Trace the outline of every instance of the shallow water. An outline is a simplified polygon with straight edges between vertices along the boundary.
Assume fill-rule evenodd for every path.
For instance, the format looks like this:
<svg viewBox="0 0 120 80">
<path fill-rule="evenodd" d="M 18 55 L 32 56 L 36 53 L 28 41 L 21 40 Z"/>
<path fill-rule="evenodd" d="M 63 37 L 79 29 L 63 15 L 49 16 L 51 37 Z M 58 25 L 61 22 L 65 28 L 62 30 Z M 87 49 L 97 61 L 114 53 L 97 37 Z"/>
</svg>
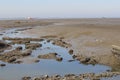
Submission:
<svg viewBox="0 0 120 80">
<path fill-rule="evenodd" d="M 2 32 L 0 32 L 0 34 L 3 34 L 1 35 L 0 35 L 0 39 L 1 41 L 3 37 L 12 37 L 10 38 L 20 37 L 21 38 L 30 37 L 30 36 L 22 34 L 20 33 L 22 33 L 21 29 L 26 29 L 26 30 L 30 28 L 31 27 L 26 27 L 28 28 L 12 28 L 5 30 Z"/>
<path fill-rule="evenodd" d="M 39 43 L 43 45 L 42 47 L 38 48 L 37 49 L 32 51 L 32 55 L 26 58 L 25 61 L 26 63 L 27 58 L 32 59 L 30 60 L 38 59 L 37 56 L 41 54 L 55 53 L 53 52 L 59 53 L 57 54 L 63 58 L 64 59 L 60 62 L 59 62 L 55 60 L 49 59 L 50 60 L 46 59 L 40 59 L 40 62 L 36 63 L 31 63 L 27 64 L 29 63 L 15 64 L 8 64 L 7 62 L 5 67 L 0 67 L 0 80 L 21 80 L 22 77 L 27 76 L 35 76 L 48 74 L 49 75 L 59 74 L 61 75 L 73 73 L 71 74 L 91 73 L 89 72 L 99 73 L 107 71 L 105 70 L 110 70 L 111 68 L 107 66 L 101 65 L 85 65 L 78 62 L 80 61 L 76 61 L 76 60 L 72 62 L 67 61 L 69 60 L 73 60 L 72 56 L 70 55 L 69 54 L 67 49 L 59 46 L 54 45 L 50 42 L 43 41 L 41 42 L 37 42 L 33 41 L 30 43 Z M 18 37 L 19 34 L 19 37 L 27 37 L 29 36 L 25 35 L 24 36 L 20 34 L 22 32 L 20 32 L 13 34 L 16 29 L 12 30 L 14 29 L 7 31 L 1 38 L 4 36 L 9 37 Z M 22 46 L 24 48 L 26 47 L 23 45 L 15 44 L 17 45 L 13 45 L 13 49 L 18 46 Z M 0 62 L 0 63 L 4 63 L 5 62 Z M 23 60 L 24 62 L 24 59 Z"/>
</svg>

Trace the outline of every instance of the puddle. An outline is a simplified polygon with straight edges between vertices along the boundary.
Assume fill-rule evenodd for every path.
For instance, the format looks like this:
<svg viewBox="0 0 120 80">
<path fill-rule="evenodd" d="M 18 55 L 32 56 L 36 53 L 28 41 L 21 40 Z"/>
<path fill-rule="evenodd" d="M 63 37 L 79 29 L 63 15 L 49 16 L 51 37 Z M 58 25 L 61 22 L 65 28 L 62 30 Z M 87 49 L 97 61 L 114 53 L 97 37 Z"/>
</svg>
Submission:
<svg viewBox="0 0 120 80">
<path fill-rule="evenodd" d="M 33 50 L 31 56 L 24 58 L 23 61 L 26 62 L 30 60 L 27 60 L 28 58 L 32 60 L 37 59 L 38 59 L 37 57 L 38 55 L 43 54 L 54 53 L 58 53 L 59 56 L 63 58 L 64 59 L 60 62 L 57 61 L 52 59 L 39 59 L 41 61 L 37 63 L 33 63 L 27 64 L 29 63 L 15 64 L 11 64 L 5 63 L 6 65 L 5 67 L 0 67 L 0 79 L 5 80 L 21 80 L 22 77 L 27 76 L 35 76 L 48 74 L 49 75 L 59 74 L 60 75 L 71 74 L 69 73 L 74 74 L 78 75 L 76 74 L 87 73 L 92 73 L 90 72 L 99 73 L 107 71 L 105 70 L 110 70 L 111 68 L 107 66 L 101 65 L 85 65 L 78 62 L 80 61 L 76 61 L 76 60 L 72 62 L 67 61 L 69 60 L 73 60 L 72 56 L 70 55 L 69 54 L 67 49 L 59 46 L 54 45 L 50 42 L 45 41 L 39 42 L 31 41 L 31 43 L 38 43 L 42 44 L 42 47 L 38 48 L 35 50 Z M 27 36 L 19 34 L 22 32 L 13 33 L 18 29 L 11 29 L 13 30 L 9 30 L 3 34 L 1 38 L 0 36 L 1 40 L 3 36 L 12 37 L 29 37 Z M 11 49 L 14 49 L 19 46 L 22 46 L 24 50 L 25 49 L 25 45 L 23 44 L 16 44 L 11 46 L 14 47 Z M 1 62 L 0 60 L 0 63 L 4 63 L 4 62 Z"/>
</svg>

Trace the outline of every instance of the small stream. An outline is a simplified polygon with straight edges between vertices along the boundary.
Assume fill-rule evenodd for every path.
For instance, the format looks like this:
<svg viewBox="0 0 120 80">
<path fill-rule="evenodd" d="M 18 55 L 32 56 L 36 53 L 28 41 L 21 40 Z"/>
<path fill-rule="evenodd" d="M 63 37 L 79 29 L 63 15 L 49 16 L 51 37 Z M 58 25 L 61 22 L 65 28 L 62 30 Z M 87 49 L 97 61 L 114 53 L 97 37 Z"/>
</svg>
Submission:
<svg viewBox="0 0 120 80">
<path fill-rule="evenodd" d="M 68 50 L 65 48 L 58 46 L 54 45 L 50 42 L 47 42 L 46 40 L 44 41 L 31 41 L 31 43 L 39 43 L 43 45 L 42 47 L 38 48 L 35 50 L 33 50 L 31 56 L 24 58 L 23 57 L 23 61 L 26 63 L 17 64 L 13 64 L 5 63 L 6 65 L 5 67 L 0 67 L 0 80 L 21 80 L 22 77 L 27 76 L 34 76 L 32 77 L 36 76 L 48 74 L 49 75 L 59 74 L 60 75 L 71 74 L 69 73 L 78 75 L 82 73 L 90 73 L 92 72 L 97 73 L 106 72 L 106 70 L 111 70 L 111 68 L 107 66 L 101 65 L 86 65 L 82 64 L 78 61 L 73 59 L 71 55 L 69 55 Z M 0 39 L 2 39 L 4 37 L 23 37 L 21 38 L 30 37 L 32 36 L 29 36 L 21 34 L 21 31 L 17 31 L 17 32 L 15 31 L 19 28 L 13 28 L 15 29 L 10 29 L 4 32 L 5 33 L 0 33 L 4 35 L 0 35 Z M 60 62 L 57 61 L 53 59 L 41 59 L 37 58 L 38 55 L 43 54 L 47 54 L 50 53 L 58 53 L 59 56 L 63 58 L 64 59 Z M 25 49 L 25 45 L 23 44 L 14 44 L 16 45 L 12 45 L 12 50 L 19 46 L 22 46 L 24 50 Z M 37 63 L 28 63 L 31 59 L 31 61 L 35 59 L 39 59 L 41 61 Z M 74 60 L 71 62 L 69 62 L 69 60 Z M 0 61 L 0 63 L 4 63 L 5 62 Z M 10 50 L 6 50 L 5 52 L 9 51 Z M 106 80 L 108 79 L 104 79 L 102 80 Z M 8 40 L 7 42 L 9 42 Z"/>
</svg>

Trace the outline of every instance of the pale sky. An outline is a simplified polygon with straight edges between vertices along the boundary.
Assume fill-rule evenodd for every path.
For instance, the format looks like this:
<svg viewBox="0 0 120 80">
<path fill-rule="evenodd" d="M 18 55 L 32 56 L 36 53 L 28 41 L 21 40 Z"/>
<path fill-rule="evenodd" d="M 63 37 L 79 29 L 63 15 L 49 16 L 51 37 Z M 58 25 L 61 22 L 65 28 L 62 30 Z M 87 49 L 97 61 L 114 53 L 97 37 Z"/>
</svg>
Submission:
<svg viewBox="0 0 120 80">
<path fill-rule="evenodd" d="M 0 18 L 6 18 L 27 17 L 31 16 L 30 17 L 49 18 L 81 18 L 102 17 L 120 17 L 120 0 L 0 0 Z"/>
</svg>

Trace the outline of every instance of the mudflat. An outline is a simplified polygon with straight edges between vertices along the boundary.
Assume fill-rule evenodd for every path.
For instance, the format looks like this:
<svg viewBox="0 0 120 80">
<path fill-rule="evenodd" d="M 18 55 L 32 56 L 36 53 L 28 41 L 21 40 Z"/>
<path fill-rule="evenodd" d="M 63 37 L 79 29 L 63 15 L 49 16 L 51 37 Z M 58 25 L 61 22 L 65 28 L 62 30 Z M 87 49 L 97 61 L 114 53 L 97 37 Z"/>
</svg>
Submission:
<svg viewBox="0 0 120 80">
<path fill-rule="evenodd" d="M 71 47 L 74 51 L 74 54 L 79 55 L 79 54 L 85 56 L 89 57 L 93 57 L 99 62 L 97 63 L 108 65 L 116 68 L 116 65 L 118 68 L 120 64 L 119 59 L 118 59 L 113 55 L 111 51 L 112 49 L 112 45 L 116 45 L 120 46 L 120 35 L 119 37 L 120 31 L 120 19 L 107 19 L 103 18 L 99 19 L 63 19 L 49 20 L 55 24 L 47 26 L 36 27 L 30 30 L 28 30 L 22 33 L 25 34 L 40 37 L 48 35 L 49 36 L 51 36 L 64 37 L 65 41 L 71 44 L 73 46 Z"/>
<path fill-rule="evenodd" d="M 25 44 L 26 48 L 31 49 L 29 50 L 34 50 L 34 48 L 41 47 L 39 44 L 33 43 L 31 45 L 30 41 L 40 41 L 44 39 L 45 40 L 49 43 L 50 42 L 52 42 L 53 45 L 57 45 L 61 47 L 66 48 L 71 56 L 76 60 L 80 61 L 80 63 L 85 64 L 94 64 L 92 65 L 99 64 L 100 64 L 112 67 L 111 68 L 111 73 L 108 73 L 113 75 L 115 74 L 119 74 L 120 68 L 120 56 L 115 54 L 113 54 L 112 49 L 113 49 L 112 45 L 120 46 L 120 19 L 118 18 L 90 18 L 88 19 L 43 19 L 23 20 L 1 20 L 0 23 L 0 32 L 3 32 L 8 29 L 21 28 L 25 28 L 23 29 L 19 29 L 15 32 L 13 33 L 17 33 L 17 31 L 21 31 L 21 33 L 19 34 L 24 35 L 30 36 L 33 38 L 19 38 L 19 36 L 12 38 L 4 36 L 2 37 L 4 41 L 5 40 L 9 40 L 13 41 L 8 45 L 19 43 L 20 44 Z M 39 61 L 38 58 L 52 59 L 54 59 L 58 61 L 62 61 L 62 58 L 60 57 L 56 58 L 57 53 L 54 55 L 50 55 L 54 53 L 48 53 L 50 54 L 39 55 L 38 57 L 34 62 L 38 62 Z M 9 60 L 5 61 L 7 60 L 3 57 L 6 57 L 6 55 L 2 54 L 1 56 L 1 60 L 7 62 L 9 62 Z M 19 47 L 18 47 L 14 50 L 16 50 L 19 52 L 21 48 Z M 17 57 L 20 58 L 23 53 L 20 53 Z M 25 77 L 22 79 L 26 80 L 31 77 Z M 10 51 L 10 55 L 15 55 L 17 54 L 12 54 L 12 51 Z M 68 75 L 69 78 L 75 75 Z M 27 56 L 31 55 L 31 52 L 30 52 Z M 15 62 L 13 61 L 12 63 L 16 63 L 16 60 Z M 8 55 L 7 55 L 8 58 L 10 56 Z M 9 52 L 5 53 L 8 54 Z M 17 59 L 16 56 L 14 57 Z M 10 58 L 7 59 L 11 59 L 11 56 Z M 46 48 L 51 48 L 49 47 L 48 47 Z M 21 59 L 20 59 L 21 61 L 23 60 Z M 68 61 L 73 61 L 71 60 L 70 60 Z M 18 63 L 20 62 L 19 60 Z"/>
</svg>

